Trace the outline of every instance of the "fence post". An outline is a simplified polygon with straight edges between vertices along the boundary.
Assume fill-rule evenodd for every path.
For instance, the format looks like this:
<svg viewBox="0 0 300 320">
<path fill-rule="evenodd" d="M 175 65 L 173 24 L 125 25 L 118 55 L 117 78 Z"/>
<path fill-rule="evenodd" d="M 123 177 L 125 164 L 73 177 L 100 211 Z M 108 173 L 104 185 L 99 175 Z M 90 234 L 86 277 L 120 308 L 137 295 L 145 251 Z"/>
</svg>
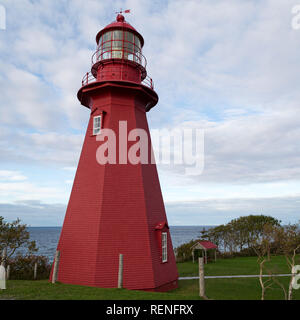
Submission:
<svg viewBox="0 0 300 320">
<path fill-rule="evenodd" d="M 2 256 L 1 265 L 5 267 L 6 258 L 7 254 L 7 250 L 6 247 L 5 247 L 2 252 Z"/>
<path fill-rule="evenodd" d="M 2 258 L 0 268 L 0 289 L 5 290 L 6 288 L 6 273 L 5 266 L 6 252 L 6 248 L 4 248 L 2 254 Z"/>
<path fill-rule="evenodd" d="M 38 279 L 37 278 L 37 265 L 38 267 L 37 263 L 37 261 L 34 266 L 34 280 Z"/>
<path fill-rule="evenodd" d="M 199 296 L 205 298 L 206 298 L 205 293 L 205 288 L 204 271 L 204 259 L 199 257 L 198 262 L 199 260 Z"/>
<path fill-rule="evenodd" d="M 118 288 L 122 288 L 123 286 L 123 254 L 119 254 L 119 265 L 118 280 Z"/>
<path fill-rule="evenodd" d="M 59 263 L 60 255 L 60 251 L 57 250 L 55 256 L 53 271 L 52 280 L 53 285 L 57 280 L 58 271 Z"/>
<path fill-rule="evenodd" d="M 0 289 L 5 290 L 6 288 L 6 273 L 4 265 L 1 264 L 0 267 Z"/>
<path fill-rule="evenodd" d="M 9 280 L 10 274 L 10 265 L 8 265 L 6 271 L 6 280 Z"/>
</svg>

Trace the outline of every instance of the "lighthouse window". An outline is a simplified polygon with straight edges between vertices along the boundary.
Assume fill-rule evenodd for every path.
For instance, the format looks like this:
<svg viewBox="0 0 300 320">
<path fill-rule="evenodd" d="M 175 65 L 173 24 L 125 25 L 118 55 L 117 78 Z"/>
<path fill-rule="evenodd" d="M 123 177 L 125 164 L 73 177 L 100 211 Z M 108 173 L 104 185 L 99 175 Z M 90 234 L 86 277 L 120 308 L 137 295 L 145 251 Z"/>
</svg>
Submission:
<svg viewBox="0 0 300 320">
<path fill-rule="evenodd" d="M 101 116 L 95 116 L 93 119 L 93 134 L 96 135 L 100 133 L 101 129 Z"/>
<path fill-rule="evenodd" d="M 105 32 L 107 33 L 103 34 L 102 50 L 102 59 L 107 59 L 111 58 L 111 44 L 112 32 Z"/>
<path fill-rule="evenodd" d="M 122 50 L 123 42 L 122 40 L 123 36 L 123 32 L 118 30 L 114 31 L 113 30 L 113 34 L 112 51 L 112 58 L 122 58 Z"/>
<path fill-rule="evenodd" d="M 167 262 L 168 259 L 167 254 L 167 232 L 162 232 L 162 262 Z"/>
<path fill-rule="evenodd" d="M 139 38 L 135 35 L 134 39 L 135 43 L 134 48 L 134 61 L 140 63 L 141 58 L 140 55 L 141 50 L 140 47 L 140 42 Z"/>
<path fill-rule="evenodd" d="M 135 36 L 135 51 L 140 51 L 141 46 L 140 41 L 138 37 L 139 36 Z"/>
<path fill-rule="evenodd" d="M 134 46 L 134 36 L 133 34 L 129 32 L 125 32 L 124 52 L 124 58 L 129 60 L 133 60 Z"/>
<path fill-rule="evenodd" d="M 122 40 L 123 38 L 123 31 L 119 30 L 115 30 L 114 32 L 113 30 L 113 40 Z"/>
<path fill-rule="evenodd" d="M 101 60 L 102 59 L 101 55 L 102 51 L 102 38 L 104 37 L 100 36 L 98 44 L 97 56 L 97 60 Z"/>
</svg>

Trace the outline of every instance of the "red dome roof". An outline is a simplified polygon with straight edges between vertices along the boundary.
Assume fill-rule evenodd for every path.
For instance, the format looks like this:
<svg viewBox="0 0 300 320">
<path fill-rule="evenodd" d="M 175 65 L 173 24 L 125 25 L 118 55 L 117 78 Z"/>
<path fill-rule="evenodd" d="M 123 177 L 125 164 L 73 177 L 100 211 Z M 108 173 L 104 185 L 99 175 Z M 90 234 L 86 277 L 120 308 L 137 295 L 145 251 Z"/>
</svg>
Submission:
<svg viewBox="0 0 300 320">
<path fill-rule="evenodd" d="M 141 42 L 141 44 L 142 48 L 144 44 L 144 40 L 141 34 L 136 31 L 136 29 L 127 22 L 125 20 L 124 16 L 120 14 L 118 14 L 115 21 L 106 26 L 106 27 L 97 33 L 96 39 L 97 45 L 101 35 L 107 31 L 111 30 L 112 29 L 124 29 L 132 32 L 139 37 Z"/>
</svg>

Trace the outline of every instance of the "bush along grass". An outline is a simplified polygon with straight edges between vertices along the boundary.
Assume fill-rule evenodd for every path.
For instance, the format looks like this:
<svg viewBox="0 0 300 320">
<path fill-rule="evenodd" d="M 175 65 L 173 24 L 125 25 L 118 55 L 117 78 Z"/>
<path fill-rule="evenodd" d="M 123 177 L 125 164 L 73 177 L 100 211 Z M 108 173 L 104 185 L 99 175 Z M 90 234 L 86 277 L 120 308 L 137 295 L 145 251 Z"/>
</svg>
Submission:
<svg viewBox="0 0 300 320">
<path fill-rule="evenodd" d="M 33 280 L 34 276 L 34 268 L 36 262 L 37 264 L 37 280 L 48 279 L 50 274 L 51 266 L 47 257 L 43 256 L 31 255 L 24 255 L 26 256 L 19 255 L 15 256 L 17 257 L 11 258 L 7 261 L 7 265 L 10 265 L 10 273 L 9 278 L 12 280 Z"/>
</svg>

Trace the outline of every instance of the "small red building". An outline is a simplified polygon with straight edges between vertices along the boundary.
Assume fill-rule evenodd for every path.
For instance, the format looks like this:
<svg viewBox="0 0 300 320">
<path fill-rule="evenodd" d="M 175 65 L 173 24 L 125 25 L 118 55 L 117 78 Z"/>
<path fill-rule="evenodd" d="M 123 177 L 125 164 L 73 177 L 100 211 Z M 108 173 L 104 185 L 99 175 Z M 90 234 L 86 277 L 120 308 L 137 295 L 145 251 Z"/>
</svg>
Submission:
<svg viewBox="0 0 300 320">
<path fill-rule="evenodd" d="M 191 247 L 192 253 L 193 263 L 194 261 L 194 251 L 197 250 L 201 250 L 202 252 L 202 256 L 204 259 L 204 260 L 206 264 L 208 259 L 207 255 L 207 251 L 211 250 L 214 251 L 214 258 L 216 262 L 216 252 L 218 248 L 218 246 L 211 242 L 206 240 L 200 240 L 197 242 Z"/>
<path fill-rule="evenodd" d="M 178 276 L 170 234 L 156 166 L 151 158 L 152 148 L 146 113 L 158 103 L 158 97 L 154 89 L 152 79 L 147 76 L 146 59 L 141 52 L 145 40 L 130 24 L 126 22 L 123 15 L 119 14 L 115 22 L 111 23 L 96 35 L 97 49 L 92 58 L 91 72 L 86 74 L 77 95 L 81 103 L 90 113 L 90 118 L 58 245 L 57 249 L 60 253 L 57 280 L 63 283 L 102 287 L 118 287 L 118 277 L 119 255 L 123 254 L 123 287 L 129 289 L 164 291 L 176 288 Z M 137 163 L 130 163 L 127 156 L 130 148 L 140 140 L 127 139 L 128 135 L 134 129 L 141 129 L 148 134 L 148 161 L 141 161 Z M 97 156 L 100 147 L 105 146 L 107 139 L 105 128 L 110 130 L 116 135 L 116 163 L 99 163 Z"/>
</svg>

